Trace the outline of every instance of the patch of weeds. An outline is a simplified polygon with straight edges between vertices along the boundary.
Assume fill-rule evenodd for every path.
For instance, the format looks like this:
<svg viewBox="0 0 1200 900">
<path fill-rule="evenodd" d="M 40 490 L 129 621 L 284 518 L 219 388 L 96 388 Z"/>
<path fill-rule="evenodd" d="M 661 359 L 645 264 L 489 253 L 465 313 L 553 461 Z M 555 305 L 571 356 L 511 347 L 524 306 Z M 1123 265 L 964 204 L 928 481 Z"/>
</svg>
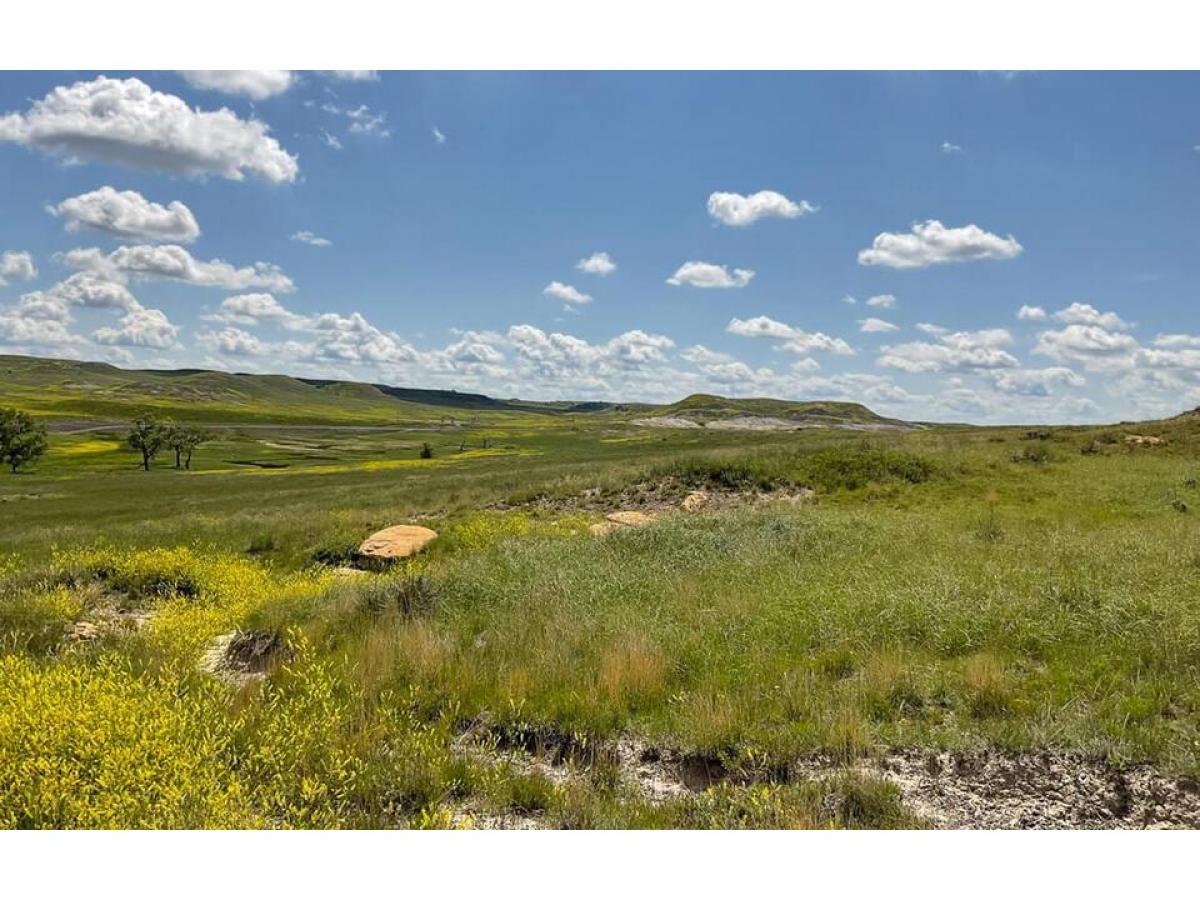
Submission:
<svg viewBox="0 0 1200 900">
<path fill-rule="evenodd" d="M 917 823 L 913 816 L 904 809 L 899 789 L 891 783 L 882 780 L 847 774 L 829 779 L 821 783 L 823 794 L 821 801 L 822 818 L 835 827 L 847 829 L 872 829 L 914 827 Z"/>
<path fill-rule="evenodd" d="M 996 543 L 1002 540 L 1004 536 L 1004 531 L 997 518 L 995 506 L 989 504 L 988 512 L 976 525 L 974 531 L 975 538 L 985 543 Z"/>
<path fill-rule="evenodd" d="M 992 718 L 1006 716 L 1012 712 L 1013 697 L 1006 671 L 1001 660 L 990 653 L 980 653 L 969 658 L 964 665 L 963 674 L 964 685 L 970 714 L 977 718 Z"/>
<path fill-rule="evenodd" d="M 694 489 L 705 488 L 730 491 L 770 491 L 790 485 L 790 480 L 773 470 L 764 461 L 753 459 L 738 460 L 718 459 L 693 459 L 679 462 L 665 470 L 655 473 L 659 476 L 673 476 L 686 486 Z"/>
<path fill-rule="evenodd" d="M 6 594 L 0 606 L 0 650 L 44 654 L 50 652 L 59 646 L 67 629 L 83 611 L 84 605 L 78 593 L 64 586 L 58 586 L 47 590 L 33 590 Z"/>
<path fill-rule="evenodd" d="M 1098 599 L 1092 591 L 1084 585 L 1073 580 L 1064 582 L 1055 580 L 1049 583 L 1045 589 L 1046 598 L 1052 603 L 1077 612 L 1095 609 L 1098 605 Z"/>
<path fill-rule="evenodd" d="M 864 699 L 867 713 L 877 720 L 886 720 L 898 715 L 903 716 L 919 712 L 924 705 L 924 699 L 909 667 L 900 657 L 890 654 L 884 654 L 873 659 L 863 672 Z"/>
<path fill-rule="evenodd" d="M 269 553 L 278 549 L 278 543 L 274 535 L 269 532 L 263 532 L 252 537 L 246 548 L 246 553 L 252 555 L 259 555 Z"/>
<path fill-rule="evenodd" d="M 362 607 L 374 613 L 393 611 L 405 616 L 423 615 L 433 611 L 437 602 L 437 591 L 431 579 L 423 574 L 411 574 L 406 572 L 394 577 L 384 577 L 372 579 L 360 589 L 359 598 Z"/>
<path fill-rule="evenodd" d="M 839 680 L 847 678 L 854 674 L 858 666 L 858 662 L 853 652 L 845 648 L 838 648 L 821 654 L 816 661 L 816 669 L 832 679 Z"/>
<path fill-rule="evenodd" d="M 534 770 L 514 774 L 503 782 L 503 790 L 507 796 L 504 805 L 513 812 L 527 815 L 540 813 L 548 810 L 555 801 L 556 789 L 552 781 L 543 773 Z"/>
<path fill-rule="evenodd" d="M 864 755 L 870 747 L 870 734 L 866 724 L 859 713 L 852 709 L 844 709 L 837 712 L 827 727 L 825 743 L 830 754 L 839 761 L 850 761 Z"/>
<path fill-rule="evenodd" d="M 923 457 L 910 452 L 864 446 L 854 448 L 830 448 L 801 459 L 802 483 L 821 490 L 830 491 L 841 489 L 854 490 L 873 483 L 902 482 L 912 484 L 919 484 L 929 480 L 935 472 L 933 464 Z"/>
<path fill-rule="evenodd" d="M 358 546 L 357 542 L 347 539 L 335 539 L 318 546 L 311 551 L 310 558 L 314 563 L 333 567 L 349 565 L 356 559 Z"/>
<path fill-rule="evenodd" d="M 1050 461 L 1050 454 L 1045 448 L 1039 447 L 1027 447 L 1020 451 L 1011 455 L 1010 459 L 1013 463 L 1024 464 L 1041 465 Z"/>
</svg>

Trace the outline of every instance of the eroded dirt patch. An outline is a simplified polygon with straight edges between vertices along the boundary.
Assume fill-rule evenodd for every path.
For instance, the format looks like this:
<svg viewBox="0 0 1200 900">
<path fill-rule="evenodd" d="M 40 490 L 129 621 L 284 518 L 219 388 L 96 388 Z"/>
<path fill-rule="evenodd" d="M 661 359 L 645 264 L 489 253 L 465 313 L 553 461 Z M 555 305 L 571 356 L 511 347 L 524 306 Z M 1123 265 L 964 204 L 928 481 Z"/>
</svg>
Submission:
<svg viewBox="0 0 1200 900">
<path fill-rule="evenodd" d="M 286 661 L 292 652 L 282 635 L 273 631 L 236 631 L 219 636 L 210 644 L 201 661 L 201 670 L 236 684 L 242 684 L 263 678 L 276 663 Z"/>
<path fill-rule="evenodd" d="M 502 502 L 490 505 L 490 509 L 509 510 L 521 508 L 531 508 L 557 512 L 599 512 L 606 513 L 635 511 L 649 516 L 674 510 L 689 512 L 718 510 L 769 503 L 809 503 L 816 499 L 816 493 L 808 487 L 781 488 L 773 490 L 739 489 L 710 486 L 700 489 L 681 479 L 671 476 L 639 482 L 617 491 L 606 491 L 599 488 L 588 489 L 577 495 L 566 497 L 544 497 L 521 503 Z"/>
<path fill-rule="evenodd" d="M 587 776 L 595 765 L 616 766 L 621 781 L 649 803 L 662 803 L 702 793 L 723 783 L 830 781 L 851 775 L 891 782 L 899 789 L 904 807 L 931 827 L 945 829 L 1107 829 L 1200 828 L 1200 780 L 1183 776 L 1173 776 L 1147 765 L 1116 766 L 1095 758 L 1065 751 L 1011 752 L 989 750 L 968 753 L 909 749 L 891 750 L 877 757 L 845 763 L 821 756 L 804 757 L 773 771 L 732 771 L 716 756 L 658 747 L 628 736 L 604 745 L 583 745 L 576 739 L 549 731 L 502 731 L 477 726 L 464 735 L 459 749 L 499 759 L 521 771 L 537 771 L 556 784 Z M 484 816 L 474 819 L 475 828 L 542 827 L 536 816 Z"/>
<path fill-rule="evenodd" d="M 1148 766 L 1113 767 L 1105 762 L 1070 753 L 1014 753 L 986 752 L 971 754 L 931 753 L 924 751 L 895 751 L 865 770 L 895 783 L 908 806 L 932 824 L 944 828 L 1053 829 L 1072 828 L 1200 828 L 1200 784 L 1195 779 L 1169 776 Z"/>
</svg>

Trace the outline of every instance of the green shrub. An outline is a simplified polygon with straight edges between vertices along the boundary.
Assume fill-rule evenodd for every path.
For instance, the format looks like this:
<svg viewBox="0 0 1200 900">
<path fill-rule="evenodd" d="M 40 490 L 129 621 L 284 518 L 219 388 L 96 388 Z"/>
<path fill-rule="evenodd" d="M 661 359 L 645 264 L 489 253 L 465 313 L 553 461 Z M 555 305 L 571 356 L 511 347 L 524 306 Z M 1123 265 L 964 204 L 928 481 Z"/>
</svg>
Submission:
<svg viewBox="0 0 1200 900">
<path fill-rule="evenodd" d="M 917 484 L 927 481 L 934 473 L 934 465 L 923 457 L 909 452 L 863 446 L 855 448 L 832 448 L 818 452 L 800 461 L 803 477 L 799 480 L 808 486 L 828 491 L 841 489 L 854 490 L 872 483 L 901 482 Z"/>
</svg>

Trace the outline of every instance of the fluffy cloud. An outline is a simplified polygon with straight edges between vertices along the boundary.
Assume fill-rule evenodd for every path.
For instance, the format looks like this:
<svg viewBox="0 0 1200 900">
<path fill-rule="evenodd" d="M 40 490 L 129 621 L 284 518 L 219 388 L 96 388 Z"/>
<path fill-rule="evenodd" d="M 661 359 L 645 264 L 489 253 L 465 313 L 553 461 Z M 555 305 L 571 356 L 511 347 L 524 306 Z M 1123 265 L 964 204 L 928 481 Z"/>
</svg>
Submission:
<svg viewBox="0 0 1200 900">
<path fill-rule="evenodd" d="M 878 365 L 910 372 L 966 371 L 980 369 L 1015 368 L 1019 366 L 1018 360 L 1003 348 L 1012 344 L 1011 336 L 1005 329 L 988 329 L 980 331 L 947 333 L 938 336 L 938 343 L 914 342 L 882 347 Z"/>
<path fill-rule="evenodd" d="M 74 306 L 101 309 L 131 310 L 138 306 L 137 300 L 124 284 L 108 279 L 98 273 L 86 271 L 75 273 L 45 291 L 38 291 L 23 295 L 20 300 L 20 305 L 28 309 L 38 309 L 43 317 L 69 321 L 68 308 Z"/>
<path fill-rule="evenodd" d="M 1086 385 L 1085 379 L 1070 369 L 1063 367 L 1050 367 L 1041 369 L 1013 369 L 991 370 L 984 374 L 998 391 L 1007 394 L 1021 396 L 1049 396 L 1053 387 L 1062 386 L 1077 388 Z"/>
<path fill-rule="evenodd" d="M 990 259 L 1012 259 L 1024 250 L 1013 236 L 1001 237 L 986 231 L 973 224 L 950 229 L 935 219 L 913 225 L 909 233 L 881 233 L 875 237 L 872 247 L 859 251 L 858 262 L 862 265 L 876 265 L 901 269 L 925 267 L 934 264 Z"/>
<path fill-rule="evenodd" d="M 333 241 L 317 235 L 311 231 L 303 230 L 294 233 L 290 236 L 290 240 L 307 244 L 312 246 L 323 247 L 331 246 Z"/>
<path fill-rule="evenodd" d="M 296 158 L 281 148 L 262 121 L 242 119 L 226 108 L 215 111 L 192 110 L 180 97 L 155 91 L 139 79 L 112 79 L 102 76 L 91 81 L 56 87 L 42 99 L 34 101 L 28 111 L 0 116 L 0 141 L 12 141 L 75 161 L 92 160 L 189 176 L 217 175 L 239 181 L 248 175 L 275 183 L 294 182 L 299 170 Z"/>
<path fill-rule="evenodd" d="M 707 380 L 728 389 L 747 389 L 770 383 L 776 377 L 774 372 L 768 368 L 755 369 L 728 354 L 713 351 L 702 345 L 696 345 L 681 352 L 680 357 L 694 365 Z M 806 359 L 805 362 L 815 363 L 815 360 Z"/>
<path fill-rule="evenodd" d="M 171 323 L 161 310 L 144 308 L 139 305 L 132 309 L 122 316 L 117 327 L 108 326 L 97 329 L 93 334 L 94 340 L 99 344 L 165 349 L 175 346 L 179 328 Z"/>
<path fill-rule="evenodd" d="M 432 126 L 431 132 L 435 142 L 439 145 L 446 144 L 446 135 L 436 126 Z"/>
<path fill-rule="evenodd" d="M 207 90 L 212 90 L 234 95 L 241 95 L 259 101 L 284 93 L 295 83 L 296 79 L 292 72 L 285 70 L 189 70 L 180 73 L 187 82 L 194 87 Z"/>
<path fill-rule="evenodd" d="M 894 295 L 888 294 L 881 294 L 870 297 L 865 303 L 870 307 L 890 309 L 894 307 L 896 303 L 896 299 Z"/>
<path fill-rule="evenodd" d="M 201 233 L 192 211 L 180 201 L 174 201 L 165 206 L 148 200 L 135 190 L 118 191 L 110 186 L 104 186 L 96 190 L 66 199 L 57 205 L 48 208 L 51 213 L 66 219 L 66 229 L 74 233 L 85 228 L 102 232 L 118 239 L 132 239 L 192 243 Z"/>
<path fill-rule="evenodd" d="M 665 351 L 674 346 L 674 342 L 668 337 L 635 330 L 623 333 L 602 344 L 593 344 L 575 336 L 561 333 L 547 333 L 534 326 L 525 324 L 510 327 L 505 337 L 515 356 L 514 374 L 519 378 L 540 380 L 598 388 L 609 386 L 607 379 L 617 375 L 629 376 L 666 362 Z"/>
<path fill-rule="evenodd" d="M 1060 330 L 1041 332 L 1032 353 L 1046 356 L 1061 361 L 1077 361 L 1090 368 L 1125 367 L 1132 362 L 1131 354 L 1139 347 L 1137 341 L 1130 335 L 1109 330 L 1098 325 L 1070 324 Z"/>
<path fill-rule="evenodd" d="M 1101 312 L 1089 304 L 1074 302 L 1067 308 L 1057 311 L 1053 317 L 1057 321 L 1068 324 L 1092 325 L 1112 331 L 1123 331 L 1128 330 L 1133 326 L 1123 320 L 1115 312 Z"/>
<path fill-rule="evenodd" d="M 40 318 L 23 315 L 19 310 L 0 310 L 0 345 L 19 346 L 51 346 L 60 347 L 83 343 L 82 338 L 71 333 L 65 323 L 57 320 Z"/>
<path fill-rule="evenodd" d="M 1156 347 L 1173 348 L 1200 348 L 1200 336 L 1187 334 L 1160 334 L 1155 338 L 1153 343 Z"/>
<path fill-rule="evenodd" d="M 310 358 L 362 363 L 394 363 L 415 361 L 418 357 L 417 351 L 392 332 L 385 332 L 371 323 L 360 313 L 354 312 L 346 316 L 335 313 L 325 313 L 312 318 L 308 326 L 314 335 L 314 341 L 306 353 Z"/>
<path fill-rule="evenodd" d="M 948 141 L 943 141 L 940 147 L 942 154 L 952 155 L 964 153 L 964 148 L 961 146 Z"/>
<path fill-rule="evenodd" d="M 14 307 L 0 312 L 0 334 L 7 340 L 18 343 L 61 345 L 83 343 L 82 338 L 69 332 L 68 326 L 73 320 L 72 309 L 81 308 L 116 311 L 122 314 L 117 325 L 101 327 L 92 335 L 96 342 L 105 345 L 123 345 L 163 349 L 175 346 L 179 331 L 160 310 L 143 307 L 123 283 L 111 280 L 94 271 L 81 271 L 47 289 L 23 294 Z"/>
<path fill-rule="evenodd" d="M 948 333 L 950 329 L 931 323 L 917 323 L 915 327 L 920 331 L 930 335 L 939 337 Z"/>
<path fill-rule="evenodd" d="M 37 276 L 37 270 L 31 254 L 26 251 L 7 251 L 0 255 L 0 287 L 8 286 L 9 280 L 31 280 Z"/>
<path fill-rule="evenodd" d="M 860 331 L 866 333 L 874 333 L 891 332 L 899 330 L 899 326 L 885 320 L 874 317 L 870 317 L 859 320 Z"/>
<path fill-rule="evenodd" d="M 591 302 L 592 297 L 579 291 L 572 286 L 557 281 L 553 281 L 543 289 L 543 294 L 574 304 L 585 304 Z"/>
<path fill-rule="evenodd" d="M 771 338 L 780 341 L 778 348 L 802 355 L 817 351 L 828 352 L 840 355 L 853 355 L 855 351 L 841 338 L 832 337 L 821 332 L 811 333 L 765 316 L 760 316 L 746 320 L 732 318 L 725 329 L 729 333 L 745 337 Z"/>
<path fill-rule="evenodd" d="M 196 336 L 200 345 L 219 353 L 234 356 L 265 356 L 272 352 L 272 346 L 247 331 L 234 327 L 228 327 L 216 332 L 204 332 Z"/>
<path fill-rule="evenodd" d="M 607 252 L 596 252 L 576 264 L 576 269 L 593 275 L 605 276 L 613 272 L 617 267 Z"/>
<path fill-rule="evenodd" d="M 238 268 L 220 259 L 208 261 L 197 260 L 182 246 L 168 244 L 164 245 L 123 245 L 107 255 L 96 248 L 77 248 L 60 255 L 63 261 L 75 268 L 97 272 L 114 281 L 125 281 L 131 277 L 141 279 L 171 279 L 198 286 L 238 290 L 257 288 L 285 293 L 294 290 L 294 283 L 277 265 L 258 261 L 252 266 Z"/>
<path fill-rule="evenodd" d="M 749 195 L 724 192 L 713 192 L 708 199 L 707 208 L 710 216 L 726 226 L 746 227 L 763 218 L 774 217 L 791 219 L 817 211 L 817 207 L 803 200 L 798 203 L 775 191 L 765 190 Z"/>
<path fill-rule="evenodd" d="M 730 272 L 726 266 L 697 261 L 689 261 L 680 266 L 673 276 L 667 279 L 667 283 L 675 286 L 686 285 L 702 288 L 738 288 L 745 287 L 755 275 L 754 271 L 745 269 L 735 268 Z"/>
<path fill-rule="evenodd" d="M 350 81 L 377 81 L 379 76 L 377 70 L 330 70 L 326 73 L 339 80 Z"/>
<path fill-rule="evenodd" d="M 207 317 L 209 320 L 228 324 L 249 325 L 272 323 L 290 330 L 302 330 L 309 327 L 312 320 L 308 317 L 297 314 L 287 309 L 269 293 L 250 293 L 228 297 L 222 302 L 217 313 Z"/>
<path fill-rule="evenodd" d="M 1047 314 L 1044 308 L 1040 306 L 1022 305 L 1017 312 L 1017 318 L 1021 320 L 1030 321 L 1042 321 L 1047 318 Z"/>
</svg>

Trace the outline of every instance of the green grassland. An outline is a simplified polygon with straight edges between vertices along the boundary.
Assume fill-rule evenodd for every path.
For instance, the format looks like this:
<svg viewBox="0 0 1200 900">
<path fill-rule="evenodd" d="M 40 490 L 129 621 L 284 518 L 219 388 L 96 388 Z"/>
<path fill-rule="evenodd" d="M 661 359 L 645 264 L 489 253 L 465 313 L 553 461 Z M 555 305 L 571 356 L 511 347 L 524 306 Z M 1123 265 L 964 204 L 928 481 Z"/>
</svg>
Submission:
<svg viewBox="0 0 1200 900">
<path fill-rule="evenodd" d="M 66 419 L 124 420 L 148 406 L 215 425 L 189 472 L 162 458 L 146 473 L 116 431 L 53 431 L 48 455 L 29 472 L 0 476 L 0 827 L 456 827 L 514 817 L 549 827 L 918 827 L 924 823 L 891 783 L 846 768 L 833 778 L 808 778 L 802 760 L 866 761 L 897 747 L 1069 751 L 1116 764 L 1148 763 L 1171 775 L 1200 775 L 1200 417 L 1100 428 L 935 428 L 862 434 L 830 428 L 758 433 L 636 427 L 627 409 L 505 403 L 477 412 L 366 394 L 328 403 L 328 388 L 261 381 L 268 398 L 233 399 L 245 382 L 170 375 L 163 380 L 208 385 L 204 401 L 153 394 L 141 374 L 100 400 L 11 357 L 22 379 L 4 382 L 0 403 Z M 724 776 L 708 788 L 655 799 L 634 788 L 612 749 L 627 740 L 717 767 Z M 415 520 L 441 534 L 424 553 L 381 574 L 345 577 L 334 571 L 371 530 Z M 259 680 L 236 684 L 200 666 L 215 638 L 233 632 L 278 635 L 286 649 Z M 592 535 L 605 510 L 632 505 L 648 484 L 730 498 L 698 512 L 666 511 L 649 527 Z M 104 625 L 94 641 L 66 638 L 80 621 Z M 555 770 L 524 763 L 530 749 L 557 757 Z M 1127 433 L 1161 436 L 1161 445 L 1128 445 Z"/>
</svg>

